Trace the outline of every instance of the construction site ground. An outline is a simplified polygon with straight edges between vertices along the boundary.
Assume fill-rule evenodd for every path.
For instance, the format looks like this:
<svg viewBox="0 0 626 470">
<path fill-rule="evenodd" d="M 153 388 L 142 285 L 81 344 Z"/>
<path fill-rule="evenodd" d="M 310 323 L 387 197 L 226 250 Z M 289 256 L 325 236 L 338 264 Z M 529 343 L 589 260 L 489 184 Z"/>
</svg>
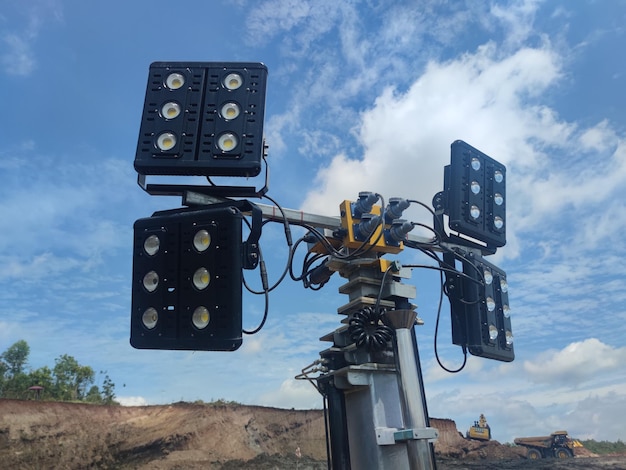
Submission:
<svg viewBox="0 0 626 470">
<path fill-rule="evenodd" d="M 276 469 L 318 470 L 327 469 L 323 411 L 319 410 L 290 410 L 240 405 L 179 403 L 168 405 L 137 407 L 108 406 L 38 401 L 0 400 L 0 468 L 21 469 L 87 469 L 195 470 Z M 598 457 L 583 448 L 576 449 L 576 458 L 563 460 L 547 459 L 532 461 L 524 458 L 525 449 L 492 441 L 486 442 L 473 441 L 463 438 L 453 420 L 432 418 L 431 425 L 439 430 L 440 436 L 435 448 L 438 470 L 485 469 L 626 469 L 626 456 Z"/>
</svg>

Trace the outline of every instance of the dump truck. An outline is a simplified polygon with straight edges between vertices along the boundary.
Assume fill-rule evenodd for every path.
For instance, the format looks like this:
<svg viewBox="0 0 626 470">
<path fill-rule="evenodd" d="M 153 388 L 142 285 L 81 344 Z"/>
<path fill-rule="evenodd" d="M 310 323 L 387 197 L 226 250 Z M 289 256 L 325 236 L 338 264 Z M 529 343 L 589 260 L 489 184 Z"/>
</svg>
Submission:
<svg viewBox="0 0 626 470">
<path fill-rule="evenodd" d="M 484 415 L 485 414 L 481 414 L 478 421 L 475 421 L 473 427 L 472 425 L 466 433 L 467 438 L 476 440 L 487 441 L 491 439 L 491 435 L 490 428 Z"/>
<path fill-rule="evenodd" d="M 582 446 L 579 440 L 571 439 L 566 431 L 557 431 L 548 436 L 532 437 L 515 438 L 513 442 L 517 445 L 527 447 L 527 459 L 537 459 L 553 457 L 561 459 L 573 457 L 574 453 L 573 448 Z"/>
</svg>

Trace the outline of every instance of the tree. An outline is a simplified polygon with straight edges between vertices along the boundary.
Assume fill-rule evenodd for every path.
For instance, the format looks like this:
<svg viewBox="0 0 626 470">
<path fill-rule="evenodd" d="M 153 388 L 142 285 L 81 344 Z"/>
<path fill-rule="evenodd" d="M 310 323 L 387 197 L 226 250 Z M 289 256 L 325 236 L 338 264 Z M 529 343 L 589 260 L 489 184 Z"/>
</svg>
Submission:
<svg viewBox="0 0 626 470">
<path fill-rule="evenodd" d="M 35 386 L 39 386 L 43 387 L 43 396 L 54 398 L 54 380 L 52 375 L 52 371 L 49 367 L 45 366 L 38 369 L 31 371 L 28 375 L 28 387 Z"/>
<path fill-rule="evenodd" d="M 5 363 L 11 377 L 13 377 L 24 372 L 25 367 L 28 361 L 28 357 L 30 352 L 30 348 L 26 341 L 22 340 L 19 340 L 7 349 L 0 357 Z"/>
<path fill-rule="evenodd" d="M 53 370 L 46 366 L 26 372 L 30 348 L 25 340 L 19 340 L 0 355 L 0 397 L 24 399 L 32 396 L 28 389 L 33 386 L 43 387 L 43 395 L 48 399 L 65 401 L 72 400 L 87 401 L 93 403 L 116 404 L 114 390 L 115 386 L 109 376 L 105 375 L 101 388 L 93 384 L 95 375 L 91 367 L 82 365 L 72 356 L 64 354 L 55 359 L 55 364 Z"/>
<path fill-rule="evenodd" d="M 27 341 L 19 340 L 12 345 L 0 355 L 0 396 L 7 398 L 24 398 L 28 385 L 28 378 L 25 373 L 25 369 L 30 351 Z"/>
<path fill-rule="evenodd" d="M 103 403 L 108 404 L 116 404 L 115 397 L 115 393 L 114 391 L 115 385 L 112 381 L 108 375 L 106 375 L 103 382 L 102 389 L 102 397 Z"/>
<path fill-rule="evenodd" d="M 103 401 L 99 388 L 97 385 L 92 385 L 85 397 L 85 401 L 89 402 L 90 403 L 94 403 L 101 404 Z"/>
<path fill-rule="evenodd" d="M 26 397 L 29 384 L 28 375 L 22 372 L 16 374 L 5 380 L 2 391 L 2 396 L 5 398 L 22 399 Z"/>
<path fill-rule="evenodd" d="M 92 368 L 88 366 L 81 366 L 74 357 L 64 354 L 55 360 L 55 366 L 53 370 L 55 378 L 55 390 L 59 399 L 64 400 L 81 400 L 85 397 L 88 385 L 92 384 L 94 380 L 94 372 Z"/>
<path fill-rule="evenodd" d="M 0 358 L 0 397 L 4 396 L 3 395 L 3 391 L 5 386 L 6 381 L 5 376 L 8 370 L 8 366 L 3 361 L 1 357 Z"/>
</svg>

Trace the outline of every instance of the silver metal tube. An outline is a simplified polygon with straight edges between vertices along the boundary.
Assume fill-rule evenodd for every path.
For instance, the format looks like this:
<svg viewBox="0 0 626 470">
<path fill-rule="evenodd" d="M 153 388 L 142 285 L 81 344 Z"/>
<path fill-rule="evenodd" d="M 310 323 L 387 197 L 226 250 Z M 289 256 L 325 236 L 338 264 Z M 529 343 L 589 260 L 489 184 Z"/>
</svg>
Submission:
<svg viewBox="0 0 626 470">
<path fill-rule="evenodd" d="M 387 316 L 396 331 L 395 339 L 397 372 L 400 378 L 399 389 L 406 420 L 405 427 L 413 429 L 427 427 L 427 418 L 423 400 L 421 395 L 422 385 L 415 358 L 416 358 L 411 331 L 415 323 L 416 313 L 411 310 L 396 310 L 387 312 Z M 434 464 L 428 440 L 420 439 L 407 441 L 409 460 L 412 470 L 433 470 Z"/>
<path fill-rule="evenodd" d="M 334 216 L 325 216 L 287 208 L 282 208 L 286 218 L 290 223 L 299 224 L 304 224 L 319 228 L 334 230 L 341 228 L 341 218 Z M 201 204 L 209 204 L 223 202 L 227 200 L 223 198 L 211 196 L 187 190 L 185 200 L 188 203 Z M 263 218 L 276 221 L 283 221 L 283 214 L 277 206 L 255 203 L 261 209 Z M 424 237 L 416 236 L 409 233 L 406 237 L 412 241 L 422 243 L 430 243 L 431 239 Z"/>
</svg>

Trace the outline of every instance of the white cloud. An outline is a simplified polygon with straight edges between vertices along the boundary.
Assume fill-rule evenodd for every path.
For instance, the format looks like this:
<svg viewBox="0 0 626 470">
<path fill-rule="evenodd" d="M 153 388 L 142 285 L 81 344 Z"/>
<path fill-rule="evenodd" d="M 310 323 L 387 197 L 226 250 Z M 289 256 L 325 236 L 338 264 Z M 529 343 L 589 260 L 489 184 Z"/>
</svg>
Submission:
<svg viewBox="0 0 626 470">
<path fill-rule="evenodd" d="M 513 1 L 506 5 L 492 4 L 490 13 L 493 17 L 501 22 L 502 27 L 507 29 L 508 33 L 506 37 L 506 42 L 514 46 L 521 44 L 534 32 L 534 18 L 539 5 L 541 4 L 543 0 L 519 0 Z"/>
<path fill-rule="evenodd" d="M 34 72 L 37 66 L 37 61 L 33 49 L 43 25 L 51 21 L 62 21 L 63 15 L 61 7 L 56 0 L 35 1 L 35 4 L 24 8 L 20 11 L 25 17 L 26 24 L 18 31 L 6 31 L 1 37 L 2 45 L 0 45 L 0 63 L 7 75 L 26 76 Z M 15 20 L 11 26 L 16 29 Z"/>
<path fill-rule="evenodd" d="M 311 409 L 320 408 L 322 403 L 322 397 L 312 384 L 305 380 L 288 379 L 283 382 L 278 390 L 274 390 L 264 394 L 259 397 L 258 404 L 268 406 L 284 408 Z"/>
<path fill-rule="evenodd" d="M 0 256 L 3 264 L 0 270 L 0 279 L 24 278 L 26 282 L 41 282 L 42 279 L 50 279 L 51 276 L 66 271 L 74 269 L 80 269 L 81 263 L 74 258 L 60 258 L 49 252 L 44 252 L 26 260 L 22 257 L 18 258 L 12 255 L 6 256 Z"/>
<path fill-rule="evenodd" d="M 621 421 L 614 418 L 626 416 L 626 396 L 621 389 L 622 393 L 612 392 L 603 396 L 592 394 L 577 403 L 568 414 L 562 417 L 563 428 L 568 430 L 572 436 L 582 439 L 604 440 L 614 442 L 618 439 L 624 440 L 624 427 Z"/>
<path fill-rule="evenodd" d="M 573 437 L 613 441 L 625 437 L 623 426 L 610 416 L 621 416 L 626 405 L 624 390 L 626 378 L 620 366 L 624 361 L 625 348 L 612 348 L 592 338 L 568 346 L 562 350 L 537 355 L 532 361 L 532 371 L 527 370 L 529 361 L 502 364 L 477 358 L 470 358 L 475 362 L 483 364 L 481 370 L 472 369 L 470 360 L 468 369 L 456 374 L 448 374 L 446 380 L 438 381 L 433 376 L 432 363 L 424 373 L 430 416 L 452 418 L 462 432 L 482 413 L 486 414 L 495 439 L 504 442 L 512 442 L 515 437 L 540 435 L 559 429 L 567 429 Z M 533 376 L 540 375 L 541 381 L 532 381 Z M 607 356 L 607 360 L 597 360 L 600 355 Z"/>
<path fill-rule="evenodd" d="M 571 343 L 560 351 L 547 351 L 539 355 L 533 360 L 524 361 L 524 369 L 530 380 L 536 383 L 545 383 L 577 386 L 599 375 L 621 370 L 626 360 L 626 347 L 615 348 L 605 344 L 595 338 L 590 338 L 583 341 Z"/>
<path fill-rule="evenodd" d="M 431 360 L 424 368 L 424 382 L 432 384 L 442 381 L 452 381 L 457 377 L 453 374 L 443 369 L 435 360 Z M 440 347 L 438 353 L 440 360 L 445 367 L 450 370 L 456 370 L 460 368 L 463 363 L 463 357 L 461 348 L 457 346 L 445 348 Z M 485 363 L 484 360 L 477 359 L 468 354 L 467 362 L 462 370 L 463 375 L 469 375 L 474 377 L 478 377 L 485 374 L 484 367 Z"/>
<path fill-rule="evenodd" d="M 615 132 L 611 127 L 607 120 L 604 120 L 595 126 L 585 130 L 581 134 L 579 140 L 585 149 L 592 150 L 599 152 L 604 152 L 609 148 L 615 146 L 618 138 Z"/>
<path fill-rule="evenodd" d="M 304 45 L 302 38 L 307 37 L 310 43 L 323 33 L 328 31 L 337 18 L 338 14 L 344 7 L 340 4 L 327 0 L 304 0 L 300 1 L 294 0 L 266 0 L 257 4 L 250 12 L 247 18 L 247 32 L 250 42 L 267 41 L 284 33 L 289 33 L 290 39 L 296 36 L 296 42 Z"/>
<path fill-rule="evenodd" d="M 123 406 L 148 406 L 148 401 L 144 397 L 138 396 L 121 396 L 114 399 Z"/>
<path fill-rule="evenodd" d="M 330 202 L 354 197 L 360 190 L 373 190 L 391 196 L 415 197 L 429 204 L 435 193 L 442 189 L 442 168 L 449 160 L 448 148 L 451 142 L 459 138 L 464 139 L 505 163 L 514 159 L 528 167 L 538 158 L 526 141 L 531 137 L 551 142 L 559 141 L 568 127 L 554 121 L 554 116 L 545 109 L 522 104 L 527 97 L 538 95 L 560 76 L 558 58 L 548 49 L 535 49 L 525 48 L 506 58 L 498 59 L 498 47 L 490 42 L 471 54 L 465 54 L 459 59 L 442 63 L 432 61 L 405 94 L 388 87 L 376 100 L 373 107 L 363 113 L 358 134 L 364 150 L 362 158 L 357 160 L 340 153 L 318 173 L 316 182 L 319 189 L 308 194 L 303 207 L 309 211 L 327 213 L 335 204 Z"/>
<path fill-rule="evenodd" d="M 30 41 L 15 34 L 5 34 L 3 38 L 4 46 L 4 52 L 0 59 L 5 72 L 10 75 L 25 76 L 31 74 L 36 67 L 36 62 L 31 48 Z"/>
<path fill-rule="evenodd" d="M 626 180 L 626 147 L 615 129 L 606 120 L 584 129 L 578 123 L 563 121 L 555 110 L 541 103 L 542 95 L 557 86 L 563 77 L 562 58 L 547 40 L 538 47 L 522 47 L 507 54 L 495 43 L 490 42 L 454 60 L 440 62 L 432 61 L 405 93 L 389 87 L 379 94 L 371 108 L 362 112 L 359 126 L 354 132 L 362 146 L 363 153 L 358 159 L 346 151 L 338 153 L 317 171 L 313 187 L 305 197 L 302 207 L 306 211 L 331 215 L 337 215 L 337 201 L 354 200 L 360 191 L 375 191 L 386 197 L 405 197 L 420 200 L 428 204 L 443 185 L 443 166 L 449 162 L 449 144 L 456 139 L 465 140 L 508 166 L 509 183 L 507 188 L 509 221 L 507 257 L 518 257 L 528 246 L 529 234 L 541 227 L 544 239 L 563 245 L 562 225 L 568 218 L 577 217 L 589 238 L 583 242 L 585 249 L 593 249 L 626 227 L 626 221 L 619 210 L 607 211 L 621 198 Z M 579 250 L 582 232 L 571 232 L 569 249 L 574 246 Z M 333 145 L 329 145 L 323 150 L 332 151 Z"/>
</svg>

